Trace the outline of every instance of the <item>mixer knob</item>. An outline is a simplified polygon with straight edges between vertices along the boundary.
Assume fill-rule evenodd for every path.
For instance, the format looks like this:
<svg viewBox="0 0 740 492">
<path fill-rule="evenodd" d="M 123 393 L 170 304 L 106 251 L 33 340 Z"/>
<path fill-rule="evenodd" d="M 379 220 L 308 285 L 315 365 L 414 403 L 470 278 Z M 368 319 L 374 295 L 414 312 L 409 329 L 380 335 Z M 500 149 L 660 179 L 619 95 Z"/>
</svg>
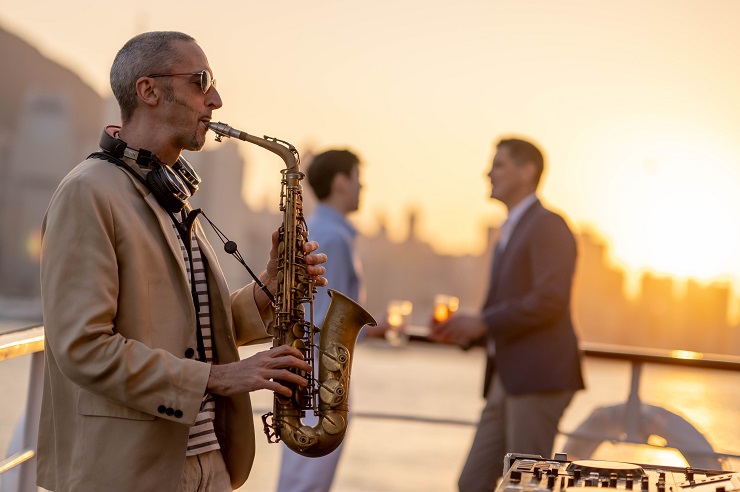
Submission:
<svg viewBox="0 0 740 492">
<path fill-rule="evenodd" d="M 553 488 L 555 484 L 556 475 L 554 474 L 550 474 L 547 479 L 547 487 L 549 488 Z"/>
<path fill-rule="evenodd" d="M 647 491 L 649 488 L 649 477 L 645 476 L 643 476 L 641 480 L 641 490 Z"/>
<path fill-rule="evenodd" d="M 590 486 L 597 487 L 598 487 L 599 483 L 599 474 L 596 472 L 591 472 L 588 481 Z"/>
<path fill-rule="evenodd" d="M 510 474 L 510 480 L 514 482 L 518 482 L 521 478 L 521 472 L 516 470 L 512 470 Z"/>
<path fill-rule="evenodd" d="M 689 481 L 693 481 L 694 479 L 694 470 L 691 468 L 687 468 L 686 471 L 686 479 Z"/>
<path fill-rule="evenodd" d="M 628 473 L 626 477 L 625 484 L 625 488 L 628 490 L 632 490 L 633 486 L 633 475 L 630 473 Z"/>
<path fill-rule="evenodd" d="M 609 479 L 609 487 L 616 487 L 617 485 L 617 474 L 615 473 L 611 473 Z"/>
</svg>

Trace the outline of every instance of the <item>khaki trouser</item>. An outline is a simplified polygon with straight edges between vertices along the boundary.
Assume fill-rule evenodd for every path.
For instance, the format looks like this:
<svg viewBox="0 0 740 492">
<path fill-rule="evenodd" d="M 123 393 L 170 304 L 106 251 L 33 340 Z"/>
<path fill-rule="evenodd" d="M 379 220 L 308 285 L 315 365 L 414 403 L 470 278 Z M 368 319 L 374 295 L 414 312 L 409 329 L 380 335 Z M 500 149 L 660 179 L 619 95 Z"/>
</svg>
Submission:
<svg viewBox="0 0 740 492">
<path fill-rule="evenodd" d="M 559 421 L 575 392 L 570 390 L 542 392 L 522 395 L 507 395 L 499 378 L 495 376 L 492 380 L 486 404 L 482 412 L 473 443 L 458 482 L 459 492 L 493 492 L 497 481 L 503 474 L 503 461 L 506 453 L 536 454 L 549 459 L 557 432 Z"/>
<path fill-rule="evenodd" d="M 220 450 L 215 450 L 194 456 L 187 457 L 177 492 L 232 492 L 230 478 L 221 454 Z"/>
</svg>

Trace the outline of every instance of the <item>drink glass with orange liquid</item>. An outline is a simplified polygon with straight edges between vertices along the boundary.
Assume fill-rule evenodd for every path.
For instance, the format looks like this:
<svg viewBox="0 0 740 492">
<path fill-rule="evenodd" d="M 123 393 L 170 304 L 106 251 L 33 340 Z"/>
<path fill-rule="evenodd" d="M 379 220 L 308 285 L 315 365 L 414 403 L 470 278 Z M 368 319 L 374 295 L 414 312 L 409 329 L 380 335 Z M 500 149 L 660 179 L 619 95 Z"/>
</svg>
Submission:
<svg viewBox="0 0 740 492">
<path fill-rule="evenodd" d="M 437 324 L 446 321 L 455 312 L 456 312 L 459 306 L 459 298 L 452 296 L 439 294 L 435 296 L 433 316 L 433 324 Z"/>
<path fill-rule="evenodd" d="M 392 346 L 397 347 L 405 345 L 408 341 L 409 337 L 407 330 L 410 321 L 413 308 L 412 302 L 407 300 L 392 300 L 388 303 L 387 312 L 387 319 L 389 327 L 385 334 L 385 338 Z"/>
</svg>

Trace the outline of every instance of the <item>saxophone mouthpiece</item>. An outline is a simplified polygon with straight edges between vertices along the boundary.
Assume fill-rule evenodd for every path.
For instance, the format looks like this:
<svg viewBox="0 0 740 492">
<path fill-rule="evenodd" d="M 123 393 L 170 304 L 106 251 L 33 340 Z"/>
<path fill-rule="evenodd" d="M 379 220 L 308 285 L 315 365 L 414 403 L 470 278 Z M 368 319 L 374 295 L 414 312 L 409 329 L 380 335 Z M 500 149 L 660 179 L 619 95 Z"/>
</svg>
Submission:
<svg viewBox="0 0 740 492">
<path fill-rule="evenodd" d="M 207 128 L 213 131 L 216 135 L 216 141 L 222 141 L 222 137 L 231 137 L 236 138 L 242 140 L 247 140 L 246 137 L 247 134 L 232 127 L 225 123 L 219 122 L 208 122 L 206 124 Z"/>
</svg>

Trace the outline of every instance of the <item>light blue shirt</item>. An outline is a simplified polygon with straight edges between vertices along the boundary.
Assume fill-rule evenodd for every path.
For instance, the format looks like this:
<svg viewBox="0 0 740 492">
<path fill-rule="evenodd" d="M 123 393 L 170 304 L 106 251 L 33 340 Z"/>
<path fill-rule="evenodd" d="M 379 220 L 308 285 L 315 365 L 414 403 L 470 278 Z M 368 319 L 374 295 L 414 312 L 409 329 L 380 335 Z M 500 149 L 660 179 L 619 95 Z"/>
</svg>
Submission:
<svg viewBox="0 0 740 492">
<path fill-rule="evenodd" d="M 326 254 L 328 259 L 325 264 L 328 286 L 318 286 L 314 299 L 314 323 L 320 327 L 326 315 L 331 299 L 327 292 L 327 287 L 341 292 L 362 305 L 364 294 L 362 287 L 362 268 L 355 247 L 356 229 L 339 211 L 320 202 L 311 216 L 306 219 L 309 232 L 309 239 L 318 242 L 319 246 L 318 252 Z"/>
</svg>

